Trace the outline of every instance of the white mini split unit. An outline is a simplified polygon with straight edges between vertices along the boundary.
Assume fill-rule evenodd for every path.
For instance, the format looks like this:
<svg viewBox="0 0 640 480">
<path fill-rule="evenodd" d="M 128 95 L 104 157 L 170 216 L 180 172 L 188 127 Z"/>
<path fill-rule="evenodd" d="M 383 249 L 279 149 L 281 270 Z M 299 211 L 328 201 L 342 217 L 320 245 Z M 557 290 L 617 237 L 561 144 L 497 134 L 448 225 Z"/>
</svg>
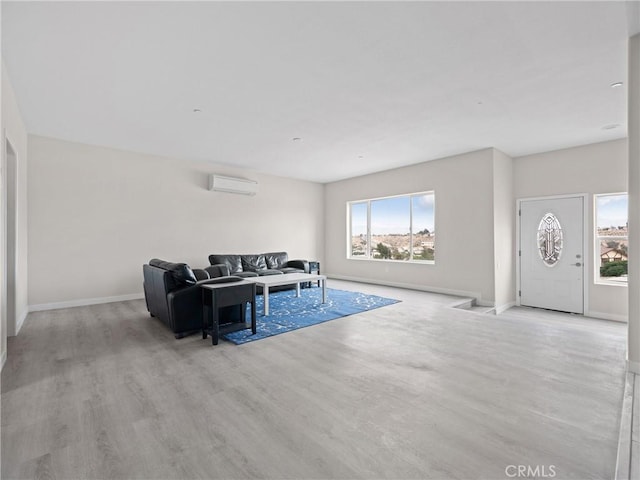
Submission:
<svg viewBox="0 0 640 480">
<path fill-rule="evenodd" d="M 258 182 L 240 178 L 237 178 L 221 176 L 212 174 L 209 179 L 209 190 L 223 192 L 247 195 L 254 196 L 258 190 Z"/>
</svg>

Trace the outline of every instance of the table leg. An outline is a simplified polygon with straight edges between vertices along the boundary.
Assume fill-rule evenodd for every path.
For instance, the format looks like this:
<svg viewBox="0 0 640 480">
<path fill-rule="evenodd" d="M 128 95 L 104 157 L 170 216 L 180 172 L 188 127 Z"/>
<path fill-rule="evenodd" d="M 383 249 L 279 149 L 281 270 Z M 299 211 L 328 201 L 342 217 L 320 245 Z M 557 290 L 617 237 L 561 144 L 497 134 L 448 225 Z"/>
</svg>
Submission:
<svg viewBox="0 0 640 480">
<path fill-rule="evenodd" d="M 264 316 L 268 316 L 269 314 L 269 288 L 266 284 L 263 288 L 264 306 Z"/>
<path fill-rule="evenodd" d="M 254 300 L 250 302 L 251 304 L 251 325 L 252 333 L 256 335 L 256 308 L 255 295 L 253 296 Z"/>
<path fill-rule="evenodd" d="M 297 282 L 299 283 L 296 283 L 296 297 L 300 297 L 301 282 Z"/>
<path fill-rule="evenodd" d="M 205 339 L 208 337 L 207 332 L 208 326 L 210 322 L 210 309 L 207 304 L 206 297 L 208 293 L 206 289 L 203 289 L 202 293 L 203 297 L 202 322 L 202 338 Z"/>
<path fill-rule="evenodd" d="M 212 303 L 211 307 L 212 313 L 212 345 L 218 345 L 219 337 L 219 314 L 217 305 L 215 305 L 212 297 Z M 213 298 L 213 293 L 212 296 Z"/>
<path fill-rule="evenodd" d="M 326 303 L 326 279 L 325 279 L 323 280 L 322 281 L 322 303 Z"/>
</svg>

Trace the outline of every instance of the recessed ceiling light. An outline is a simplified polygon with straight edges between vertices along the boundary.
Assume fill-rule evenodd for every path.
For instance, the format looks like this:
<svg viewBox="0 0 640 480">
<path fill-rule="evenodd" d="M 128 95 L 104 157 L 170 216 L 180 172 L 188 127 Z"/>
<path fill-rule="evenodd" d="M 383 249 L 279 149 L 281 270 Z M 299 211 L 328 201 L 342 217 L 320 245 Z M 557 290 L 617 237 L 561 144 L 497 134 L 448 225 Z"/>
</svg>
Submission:
<svg viewBox="0 0 640 480">
<path fill-rule="evenodd" d="M 303 141 L 302 140 L 302 138 L 300 137 L 294 137 L 292 140 L 292 141 L 297 142 Z"/>
<path fill-rule="evenodd" d="M 601 128 L 604 130 L 610 130 L 615 129 L 621 126 L 619 125 L 621 124 L 609 124 L 611 125 L 606 125 Z"/>
<path fill-rule="evenodd" d="M 623 82 L 615 82 L 610 85 L 611 88 L 617 88 L 622 86 L 623 84 Z"/>
</svg>

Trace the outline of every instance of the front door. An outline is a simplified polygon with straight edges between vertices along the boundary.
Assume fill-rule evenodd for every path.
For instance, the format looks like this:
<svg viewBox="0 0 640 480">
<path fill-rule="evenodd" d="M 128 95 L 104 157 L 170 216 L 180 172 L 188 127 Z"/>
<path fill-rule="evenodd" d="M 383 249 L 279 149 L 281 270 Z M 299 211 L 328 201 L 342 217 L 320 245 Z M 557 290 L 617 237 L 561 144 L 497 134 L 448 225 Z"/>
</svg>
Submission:
<svg viewBox="0 0 640 480">
<path fill-rule="evenodd" d="M 584 212 L 584 197 L 570 197 L 520 201 L 520 304 L 529 306 L 582 314 L 584 310 L 583 304 L 584 292 L 583 276 L 584 272 Z"/>
</svg>

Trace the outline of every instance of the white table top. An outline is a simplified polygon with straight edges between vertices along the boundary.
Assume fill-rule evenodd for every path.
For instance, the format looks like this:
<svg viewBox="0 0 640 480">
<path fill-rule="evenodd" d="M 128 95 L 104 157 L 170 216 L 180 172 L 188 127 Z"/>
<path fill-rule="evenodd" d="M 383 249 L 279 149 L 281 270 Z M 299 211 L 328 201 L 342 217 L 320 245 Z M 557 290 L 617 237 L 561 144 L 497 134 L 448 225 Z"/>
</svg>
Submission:
<svg viewBox="0 0 640 480">
<path fill-rule="evenodd" d="M 293 284 L 304 282 L 311 282 L 321 280 L 326 280 L 326 276 L 322 275 L 302 273 L 287 273 L 289 274 L 275 275 L 269 275 L 254 277 L 249 277 L 245 279 L 262 286 L 275 286 Z"/>
<path fill-rule="evenodd" d="M 222 288 L 243 285 L 245 285 L 256 282 L 249 282 L 244 279 L 236 281 L 206 284 L 200 284 L 199 286 L 202 288 L 210 289 L 212 290 Z M 223 278 L 225 277 L 220 277 Z"/>
</svg>

